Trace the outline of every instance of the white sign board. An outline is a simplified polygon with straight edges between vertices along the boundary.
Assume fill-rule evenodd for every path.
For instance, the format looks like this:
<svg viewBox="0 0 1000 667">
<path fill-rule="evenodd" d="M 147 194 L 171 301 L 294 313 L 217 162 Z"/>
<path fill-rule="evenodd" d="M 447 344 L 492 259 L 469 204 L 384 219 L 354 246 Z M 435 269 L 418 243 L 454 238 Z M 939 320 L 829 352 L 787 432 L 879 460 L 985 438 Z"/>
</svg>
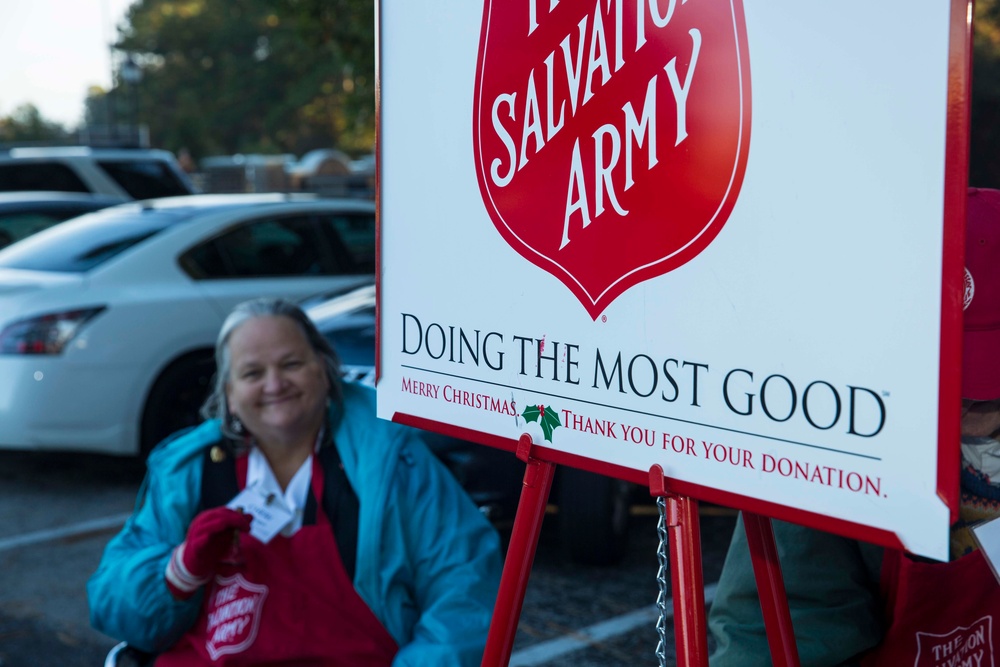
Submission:
<svg viewBox="0 0 1000 667">
<path fill-rule="evenodd" d="M 670 480 L 702 497 L 886 542 L 896 540 L 915 553 L 946 559 L 950 509 L 939 493 L 939 405 L 958 401 L 956 382 L 942 390 L 942 340 L 960 315 L 941 294 L 959 283 L 960 259 L 950 268 L 943 248 L 958 215 L 946 214 L 948 178 L 965 179 L 965 172 L 947 177 L 948 114 L 952 2 L 808 3 L 790 0 L 484 0 L 380 0 L 379 199 L 380 242 L 378 415 L 466 434 L 488 444 L 516 441 L 524 431 L 556 461 L 640 481 L 658 463 Z"/>
</svg>

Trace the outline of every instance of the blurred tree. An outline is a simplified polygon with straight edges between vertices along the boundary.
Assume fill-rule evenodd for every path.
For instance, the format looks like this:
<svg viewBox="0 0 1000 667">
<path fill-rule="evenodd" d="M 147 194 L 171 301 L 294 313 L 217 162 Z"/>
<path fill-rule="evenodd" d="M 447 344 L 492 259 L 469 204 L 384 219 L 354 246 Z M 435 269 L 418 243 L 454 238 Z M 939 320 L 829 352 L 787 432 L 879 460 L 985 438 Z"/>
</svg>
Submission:
<svg viewBox="0 0 1000 667">
<path fill-rule="evenodd" d="M 16 108 L 9 116 L 0 118 L 0 142 L 25 144 L 34 142 L 43 143 L 63 142 L 67 140 L 68 134 L 64 127 L 59 124 L 45 119 L 33 104 L 24 104 Z"/>
<path fill-rule="evenodd" d="M 109 107 L 109 97 L 104 89 L 98 86 L 91 86 L 88 90 L 84 103 L 84 124 L 90 126 L 97 126 L 110 125 L 111 121 L 111 115 Z"/>
<path fill-rule="evenodd" d="M 186 147 L 197 159 L 210 154 L 264 152 L 301 154 L 313 148 L 338 148 L 354 155 L 372 150 L 374 143 L 374 0 L 135 0 L 115 47 L 134 54 L 144 73 L 139 89 L 139 120 L 150 127 L 153 144 L 176 151 Z M 1000 0 L 976 0 L 973 80 L 971 110 L 970 182 L 974 185 L 1000 187 Z M 94 102 L 94 114 L 106 114 L 107 102 Z"/>
<path fill-rule="evenodd" d="M 996 0 L 976 0 L 974 4 L 974 38 L 970 144 L 970 184 L 974 186 L 1000 188 L 1000 2 Z"/>
<path fill-rule="evenodd" d="M 122 92 L 119 88 L 107 91 L 98 86 L 92 86 L 88 90 L 84 103 L 84 124 L 81 128 L 81 139 L 84 143 L 93 142 L 103 145 L 113 145 L 125 140 L 117 135 L 124 131 L 122 124 L 129 120 L 122 104 Z"/>
<path fill-rule="evenodd" d="M 186 147 L 196 158 L 204 155 L 259 152 L 301 154 L 313 148 L 336 147 L 351 153 L 369 152 L 374 146 L 374 12 L 372 0 L 138 0 L 130 9 L 115 48 L 133 54 L 144 71 L 139 90 L 139 120 L 149 126 L 153 144 L 174 150 Z"/>
</svg>

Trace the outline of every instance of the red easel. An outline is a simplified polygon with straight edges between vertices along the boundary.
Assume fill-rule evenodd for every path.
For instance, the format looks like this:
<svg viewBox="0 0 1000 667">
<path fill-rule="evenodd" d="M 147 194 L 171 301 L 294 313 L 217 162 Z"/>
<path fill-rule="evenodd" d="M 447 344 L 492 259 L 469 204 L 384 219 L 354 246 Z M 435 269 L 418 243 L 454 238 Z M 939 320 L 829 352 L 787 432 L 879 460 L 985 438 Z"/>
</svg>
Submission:
<svg viewBox="0 0 1000 667">
<path fill-rule="evenodd" d="M 523 433 L 517 443 L 516 456 L 526 463 L 522 492 L 515 517 L 489 633 L 482 663 L 483 667 L 506 667 L 509 663 L 519 618 L 555 471 L 555 464 L 532 456 L 531 436 Z M 653 465 L 649 473 L 651 495 L 666 498 L 666 520 L 669 536 L 671 579 L 673 590 L 675 637 L 678 667 L 708 667 L 707 635 L 698 502 L 692 498 L 671 493 L 667 489 L 667 479 L 659 465 Z M 744 511 L 743 515 L 773 663 L 777 667 L 798 667 L 799 662 L 770 519 Z"/>
</svg>

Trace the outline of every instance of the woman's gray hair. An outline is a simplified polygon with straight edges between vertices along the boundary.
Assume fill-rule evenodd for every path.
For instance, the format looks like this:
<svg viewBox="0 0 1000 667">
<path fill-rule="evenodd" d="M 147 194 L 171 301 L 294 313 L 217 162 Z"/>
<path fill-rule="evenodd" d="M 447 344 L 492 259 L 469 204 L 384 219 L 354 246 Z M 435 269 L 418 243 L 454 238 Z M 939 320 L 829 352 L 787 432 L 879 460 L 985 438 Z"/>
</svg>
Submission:
<svg viewBox="0 0 1000 667">
<path fill-rule="evenodd" d="M 342 397 L 341 380 L 341 364 L 338 356 L 328 341 L 318 330 L 312 321 L 295 303 L 279 298 L 258 298 L 238 304 L 227 317 L 219 332 L 215 348 L 216 371 L 211 392 L 200 409 L 201 416 L 207 420 L 220 419 L 222 433 L 230 438 L 239 439 L 244 435 L 233 430 L 233 417 L 229 413 L 226 398 L 226 385 L 231 369 L 231 358 L 229 350 L 229 339 L 234 331 L 249 320 L 261 317 L 287 317 L 298 325 L 312 349 L 323 361 L 329 385 L 329 398 L 338 403 Z"/>
</svg>

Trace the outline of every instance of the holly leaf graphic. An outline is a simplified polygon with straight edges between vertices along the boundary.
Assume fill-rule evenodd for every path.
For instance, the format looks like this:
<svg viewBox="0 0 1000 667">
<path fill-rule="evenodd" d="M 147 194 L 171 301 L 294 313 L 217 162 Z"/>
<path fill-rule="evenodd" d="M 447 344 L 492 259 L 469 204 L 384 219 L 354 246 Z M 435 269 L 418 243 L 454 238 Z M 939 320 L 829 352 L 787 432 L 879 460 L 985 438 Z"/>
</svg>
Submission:
<svg viewBox="0 0 1000 667">
<path fill-rule="evenodd" d="M 550 442 L 552 441 L 552 433 L 556 427 L 561 426 L 561 422 L 557 411 L 549 406 L 539 405 L 527 405 L 522 414 L 526 422 L 538 422 L 542 429 L 544 439 Z"/>
</svg>

